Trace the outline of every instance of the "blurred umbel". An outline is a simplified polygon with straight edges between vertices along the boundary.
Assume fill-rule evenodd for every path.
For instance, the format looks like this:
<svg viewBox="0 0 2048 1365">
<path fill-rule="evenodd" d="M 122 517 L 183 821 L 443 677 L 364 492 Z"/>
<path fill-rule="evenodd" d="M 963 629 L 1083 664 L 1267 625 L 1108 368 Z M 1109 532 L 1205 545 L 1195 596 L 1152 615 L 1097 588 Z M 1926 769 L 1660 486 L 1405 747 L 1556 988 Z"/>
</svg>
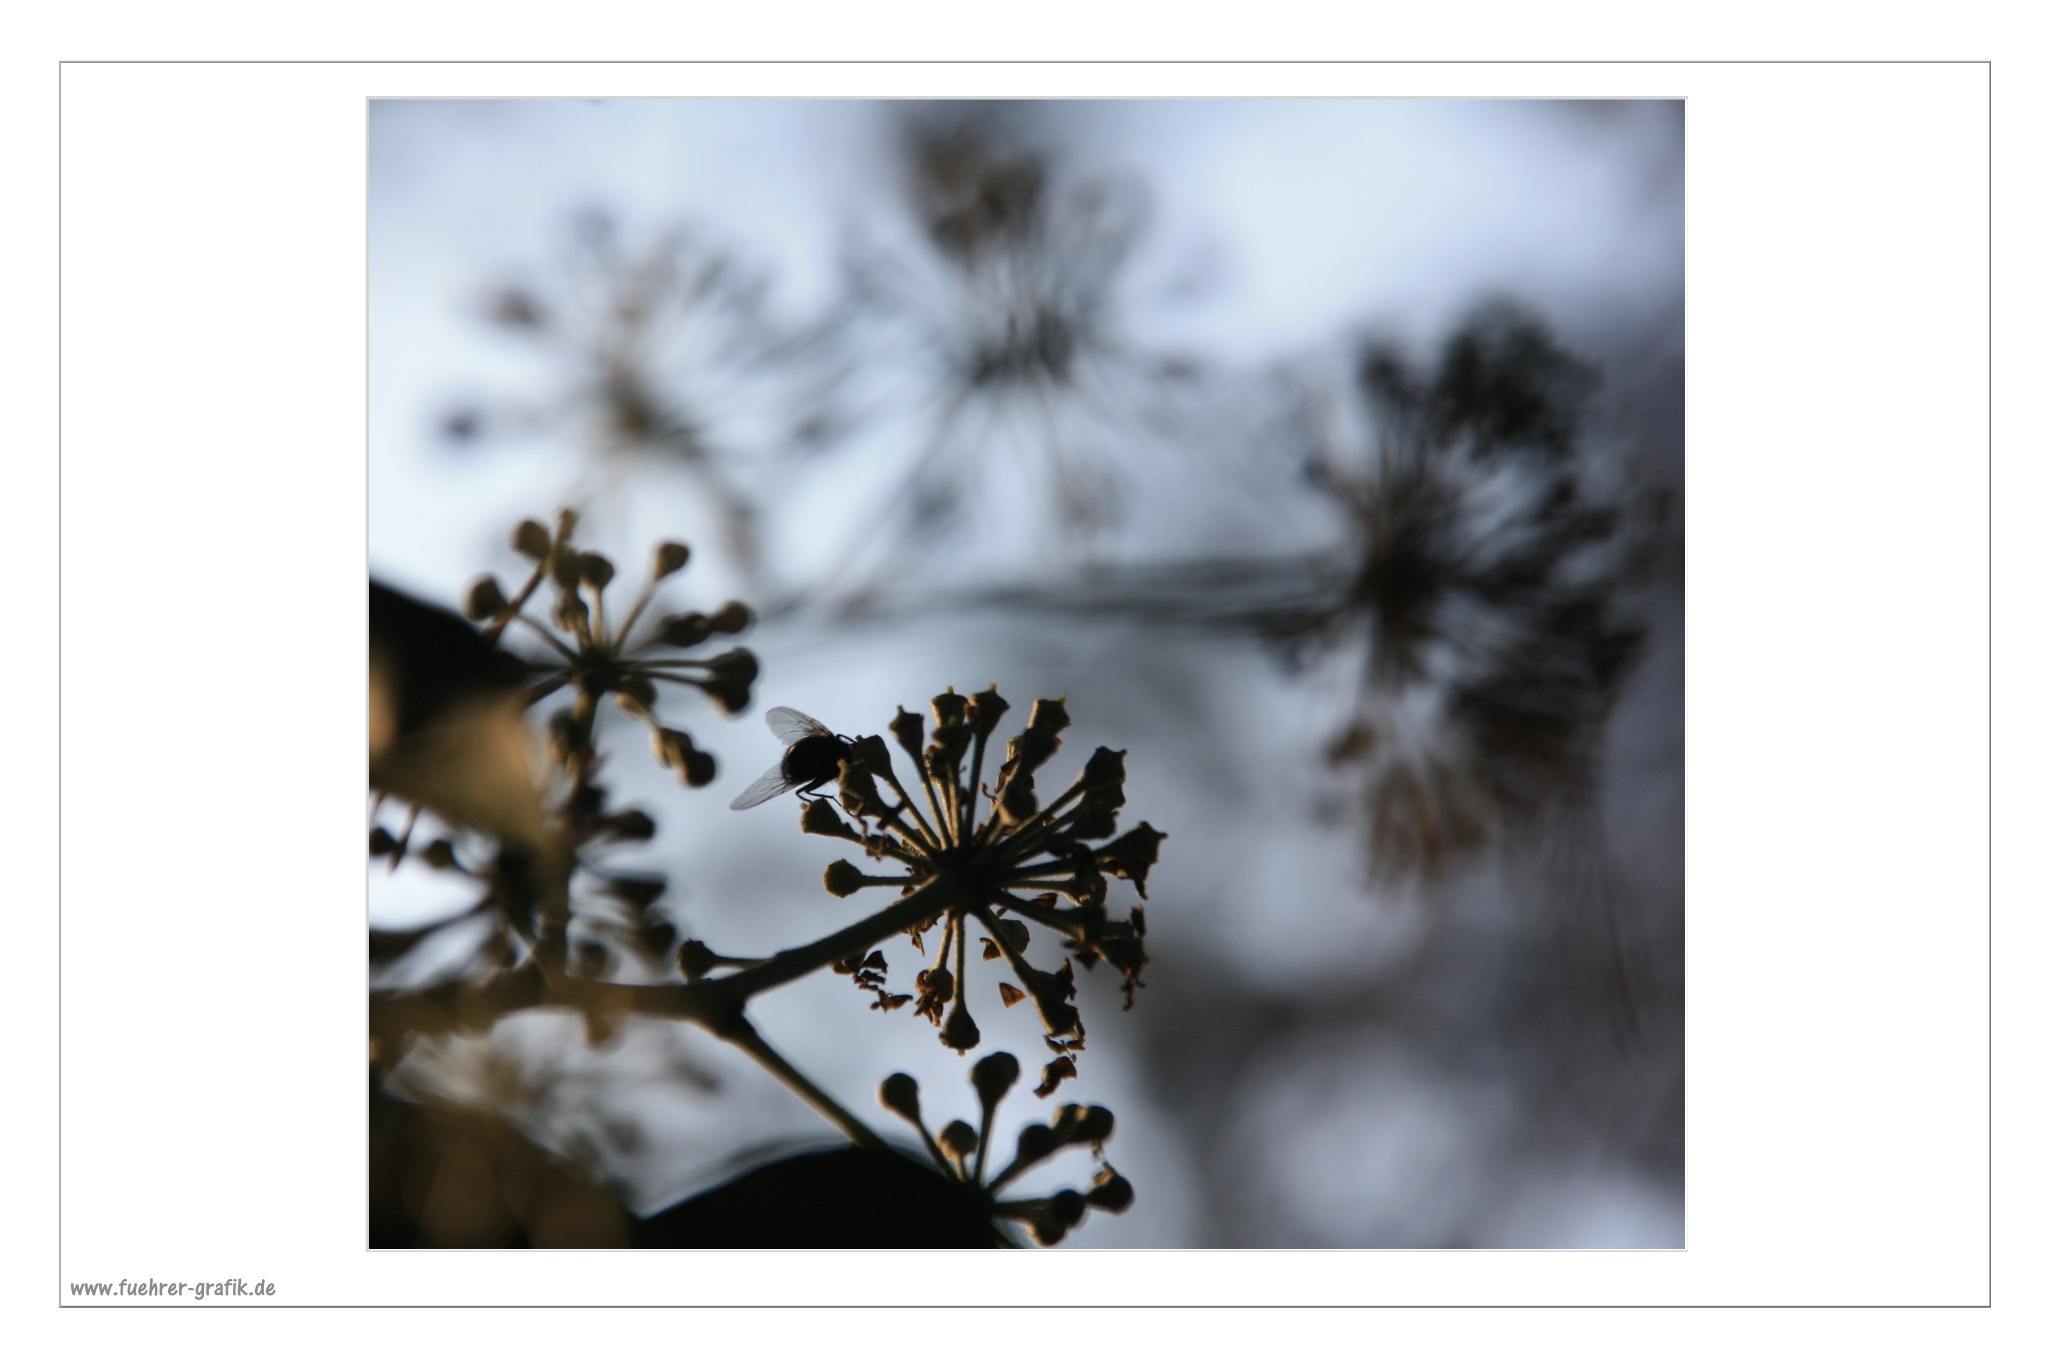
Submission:
<svg viewBox="0 0 2048 1365">
<path fill-rule="evenodd" d="M 542 845 L 544 826 L 525 727 L 525 666 L 487 640 L 460 617 L 373 581 L 369 589 L 369 783 L 372 788 L 426 807 L 454 822 L 535 850 Z"/>
</svg>

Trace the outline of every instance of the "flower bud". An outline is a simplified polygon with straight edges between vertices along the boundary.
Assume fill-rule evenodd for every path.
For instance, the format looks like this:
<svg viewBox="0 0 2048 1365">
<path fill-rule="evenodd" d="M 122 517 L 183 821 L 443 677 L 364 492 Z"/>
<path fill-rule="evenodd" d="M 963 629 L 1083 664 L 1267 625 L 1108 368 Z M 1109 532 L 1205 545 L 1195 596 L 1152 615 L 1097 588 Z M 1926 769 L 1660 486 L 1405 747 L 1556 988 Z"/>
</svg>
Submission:
<svg viewBox="0 0 2048 1365">
<path fill-rule="evenodd" d="M 1063 1240 L 1071 1226 L 1050 1210 L 1041 1210 L 1030 1215 L 1028 1223 L 1034 1239 L 1040 1246 L 1052 1246 Z"/>
<path fill-rule="evenodd" d="M 1058 1150 L 1060 1143 L 1049 1126 L 1042 1124 L 1029 1124 L 1020 1132 L 1017 1141 L 1015 1163 L 1021 1168 L 1035 1164 Z"/>
<path fill-rule="evenodd" d="M 993 1110 L 1015 1084 L 1022 1072 L 1015 1055 L 999 1051 L 987 1055 L 977 1061 L 971 1071 L 972 1083 L 985 1110 Z"/>
<path fill-rule="evenodd" d="M 565 591 L 557 597 L 552 615 L 553 623 L 565 633 L 581 637 L 587 629 L 589 622 L 589 610 L 580 597 L 569 591 Z"/>
<path fill-rule="evenodd" d="M 948 1123 L 939 1135 L 940 1145 L 951 1155 L 963 1159 L 974 1154 L 978 1146 L 978 1137 L 974 1128 L 963 1120 L 956 1119 Z"/>
<path fill-rule="evenodd" d="M 682 758 L 681 773 L 684 783 L 696 789 L 709 785 L 715 778 L 717 770 L 716 762 L 712 755 L 700 750 L 694 750 Z"/>
<path fill-rule="evenodd" d="M 493 618 L 508 609 L 509 604 L 495 577 L 486 575 L 472 585 L 465 600 L 464 613 L 471 621 L 481 621 Z"/>
<path fill-rule="evenodd" d="M 653 713 L 657 694 L 655 684 L 643 677 L 630 677 L 619 680 L 614 690 L 615 705 L 622 711 L 637 718 L 645 718 Z"/>
<path fill-rule="evenodd" d="M 735 634 L 747 629 L 753 620 L 753 614 L 746 605 L 737 601 L 729 601 L 712 614 L 709 621 L 710 628 L 716 633 Z"/>
<path fill-rule="evenodd" d="M 577 568 L 579 579 L 600 591 L 611 582 L 615 573 L 614 566 L 606 557 L 595 552 L 585 552 L 579 557 Z"/>
<path fill-rule="evenodd" d="M 644 911 L 663 894 L 667 886 L 665 878 L 658 876 L 630 876 L 621 875 L 608 878 L 607 887 L 610 893 L 622 901 Z"/>
<path fill-rule="evenodd" d="M 718 654 L 708 661 L 708 665 L 716 675 L 723 679 L 729 679 L 743 686 L 750 684 L 759 677 L 759 665 L 756 657 L 749 649 L 737 648 Z"/>
<path fill-rule="evenodd" d="M 654 820 L 646 812 L 635 809 L 620 811 L 611 819 L 610 826 L 613 836 L 623 841 L 643 842 L 652 838 L 656 828 Z"/>
<path fill-rule="evenodd" d="M 696 981 L 709 974 L 716 964 L 716 956 L 702 941 L 686 940 L 677 949 L 678 968 L 687 981 Z"/>
<path fill-rule="evenodd" d="M 658 631 L 658 637 L 663 644 L 679 648 L 693 648 L 709 637 L 711 630 L 709 620 L 701 613 L 690 612 L 669 616 L 663 620 Z"/>
<path fill-rule="evenodd" d="M 1065 1105 L 1061 1110 L 1055 1122 L 1055 1133 L 1065 1142 L 1099 1147 L 1108 1140 L 1113 1131 L 1114 1121 L 1111 1111 L 1101 1105 Z"/>
<path fill-rule="evenodd" d="M 547 558 L 551 548 L 551 540 L 545 527 L 537 521 L 529 519 L 521 521 L 513 533 L 511 544 L 515 551 L 524 557 L 538 561 Z"/>
<path fill-rule="evenodd" d="M 919 1122 L 921 1113 L 918 1086 L 914 1078 L 900 1072 L 891 1075 L 881 1083 L 879 1095 L 882 1106 L 913 1123 Z"/>
<path fill-rule="evenodd" d="M 1087 1206 L 1085 1198 L 1077 1190 L 1063 1188 L 1052 1196 L 1050 1202 L 1050 1212 L 1069 1228 L 1075 1226 L 1085 1217 Z"/>
<path fill-rule="evenodd" d="M 1120 1214 L 1130 1207 L 1134 1199 L 1134 1191 L 1130 1182 L 1111 1168 L 1105 1167 L 1096 1177 L 1096 1185 L 1085 1195 L 1088 1205 L 1112 1214 Z"/>
<path fill-rule="evenodd" d="M 657 581 L 676 574 L 687 565 L 691 552 L 686 544 L 670 541 L 659 544 L 653 553 L 651 575 Z"/>
<path fill-rule="evenodd" d="M 574 592 L 580 580 L 580 555 L 565 542 L 554 547 L 548 565 L 549 576 L 557 587 L 567 592 Z"/>
<path fill-rule="evenodd" d="M 696 751 L 692 739 L 685 731 L 658 727 L 652 733 L 652 748 L 657 759 L 665 766 L 673 768 L 682 765 L 687 755 Z"/>
</svg>

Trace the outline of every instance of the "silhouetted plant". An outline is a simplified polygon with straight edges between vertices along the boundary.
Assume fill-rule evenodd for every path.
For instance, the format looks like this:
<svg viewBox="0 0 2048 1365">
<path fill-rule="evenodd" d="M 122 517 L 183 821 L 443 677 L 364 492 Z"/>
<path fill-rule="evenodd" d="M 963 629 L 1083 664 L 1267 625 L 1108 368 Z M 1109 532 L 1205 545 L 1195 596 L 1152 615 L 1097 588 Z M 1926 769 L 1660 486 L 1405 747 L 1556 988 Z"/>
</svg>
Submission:
<svg viewBox="0 0 2048 1365">
<path fill-rule="evenodd" d="M 564 512 L 553 529 L 522 522 L 512 543 L 534 566 L 516 593 L 485 577 L 469 592 L 468 615 L 485 625 L 485 645 L 517 626 L 551 652 L 524 662 L 528 706 L 573 687 L 577 700 L 550 718 L 552 771 L 541 838 L 528 840 L 465 833 L 435 839 L 415 855 L 430 867 L 472 883 L 472 901 L 453 916 L 405 934 L 373 933 L 372 1064 L 388 1072 L 420 1038 L 484 1031 L 510 1014 L 546 1007 L 579 1011 L 594 1045 L 632 1018 L 691 1021 L 732 1044 L 794 1090 L 863 1148 L 884 1146 L 870 1128 L 768 1044 L 746 1014 L 754 996 L 827 969 L 847 974 L 886 1012 L 912 1000 L 889 991 L 881 943 L 902 936 L 920 953 L 936 930 L 936 956 L 917 977 L 916 1012 L 934 1022 L 945 1045 L 966 1054 L 981 1042 L 967 1003 L 969 937 L 980 933 L 980 958 L 1004 963 L 1001 1003 L 1034 1002 L 1051 1053 L 1035 1093 L 1043 1097 L 1077 1073 L 1073 1056 L 1085 1043 L 1072 965 L 1105 962 L 1121 975 L 1128 1008 L 1146 963 L 1142 909 L 1117 919 L 1108 909 L 1110 879 L 1129 880 L 1141 896 L 1164 836 L 1144 823 L 1118 836 L 1125 754 L 1099 748 L 1070 787 L 1042 802 L 1035 783 L 1069 722 L 1063 701 L 1041 699 L 995 761 L 989 747 L 1009 704 L 992 688 L 968 697 L 950 690 L 933 698 L 930 744 L 922 717 L 901 709 L 889 728 L 913 767 L 906 786 L 876 735 L 835 742 L 837 795 L 802 804 L 802 830 L 855 843 L 868 860 L 897 865 L 901 872 L 867 872 L 843 858 L 824 869 L 824 889 L 840 898 L 877 886 L 898 892 L 891 904 L 804 946 L 740 957 L 682 941 L 659 906 L 667 877 L 609 868 L 611 851 L 645 842 L 655 830 L 645 811 L 613 809 L 598 778 L 607 760 L 598 719 L 605 698 L 653 732 L 656 754 L 694 786 L 709 778 L 711 758 L 657 717 L 661 687 L 694 687 L 728 713 L 746 706 L 756 665 L 743 649 L 699 660 L 669 654 L 748 625 L 744 606 L 661 616 L 643 633 L 659 584 L 684 567 L 689 553 L 675 542 L 656 547 L 647 583 L 621 612 L 605 595 L 615 575 L 610 561 L 573 543 L 575 517 Z M 1006 1182 L 1041 1158 L 1030 1129 L 1017 1160 L 987 1184 L 989 1216 L 1025 1221 L 1041 1242 L 1058 1240 L 1087 1204 L 1117 1211 L 1128 1202 L 1128 1184 L 1109 1174 L 1091 1195 L 1020 1201 L 993 1198 Z M 409 956 L 457 926 L 481 923 L 486 931 L 453 971 L 427 984 L 393 984 Z M 1108 1111 L 1068 1106 L 1050 1130 L 1059 1145 L 1107 1138 Z M 993 1053 L 975 1072 L 986 1120 L 1018 1071 L 1014 1056 Z M 948 1176 L 966 1179 L 955 1126 L 928 1148 Z M 395 863 L 408 855 L 408 839 L 376 824 L 370 852 Z M 528 610 L 545 587 L 554 595 L 549 625 Z M 1027 921 L 1043 934 L 1037 964 Z M 628 960 L 641 980 L 620 979 Z"/>
<path fill-rule="evenodd" d="M 530 434 L 568 437 L 571 445 L 613 455 L 650 457 L 685 472 L 718 515 L 726 550 L 745 573 L 760 570 L 757 498 L 747 491 L 746 470 L 782 453 L 815 417 L 814 377 L 809 374 L 810 337 L 778 323 L 769 309 L 767 277 L 688 226 L 673 226 L 633 244 L 610 214 L 592 208 L 575 218 L 557 267 L 493 289 L 480 313 L 496 332 L 533 349 L 555 376 L 542 398 L 486 397 L 455 406 L 443 418 L 443 434 L 462 444 Z"/>
<path fill-rule="evenodd" d="M 851 360 L 842 366 L 834 404 L 843 428 L 909 418 L 906 441 L 914 453 L 899 471 L 893 510 L 853 541 L 848 559 L 910 534 L 923 542 L 961 516 L 980 490 L 1017 515 L 1016 499 L 1044 500 L 1043 532 L 1088 544 L 1131 508 L 1130 478 L 1155 463 L 1179 470 L 1214 429 L 1198 416 L 1203 364 L 1189 354 L 1159 350 L 1138 342 L 1129 320 L 1129 264 L 1146 230 L 1146 199 L 1133 177 L 1080 173 L 1047 143 L 1028 134 L 1008 107 L 946 105 L 906 112 L 897 122 L 897 185 L 907 233 L 856 223 L 842 254 L 844 297 L 828 332 Z"/>
</svg>

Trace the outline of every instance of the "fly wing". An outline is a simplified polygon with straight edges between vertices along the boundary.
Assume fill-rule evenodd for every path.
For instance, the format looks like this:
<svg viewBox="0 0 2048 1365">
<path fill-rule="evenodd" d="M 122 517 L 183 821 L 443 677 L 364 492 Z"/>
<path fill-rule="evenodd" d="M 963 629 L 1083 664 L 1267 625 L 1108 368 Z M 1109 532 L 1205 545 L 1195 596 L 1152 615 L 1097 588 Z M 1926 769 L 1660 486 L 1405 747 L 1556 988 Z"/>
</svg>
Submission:
<svg viewBox="0 0 2048 1365">
<path fill-rule="evenodd" d="M 765 718 L 769 727 L 778 740 L 786 744 L 793 744 L 803 739 L 814 736 L 831 736 L 832 732 L 815 719 L 790 707 L 774 707 L 767 712 Z"/>
<path fill-rule="evenodd" d="M 802 783 L 784 775 L 782 761 L 779 761 L 731 802 L 730 809 L 742 810 L 754 807 L 795 788 Z"/>
</svg>

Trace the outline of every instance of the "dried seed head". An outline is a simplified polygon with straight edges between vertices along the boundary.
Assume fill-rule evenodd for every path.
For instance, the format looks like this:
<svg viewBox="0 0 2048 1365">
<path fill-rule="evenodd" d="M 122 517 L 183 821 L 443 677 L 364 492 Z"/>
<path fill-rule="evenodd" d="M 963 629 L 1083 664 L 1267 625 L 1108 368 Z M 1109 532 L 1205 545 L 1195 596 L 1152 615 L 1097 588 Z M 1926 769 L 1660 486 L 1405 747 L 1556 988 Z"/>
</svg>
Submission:
<svg viewBox="0 0 2048 1365">
<path fill-rule="evenodd" d="M 916 760 L 923 746 L 924 730 L 924 720 L 922 716 L 899 706 L 897 714 L 888 727 L 899 745 L 907 755 Z"/>
<path fill-rule="evenodd" d="M 581 581 L 601 591 L 611 582 L 615 574 L 614 566 L 606 557 L 595 552 L 583 552 L 578 560 L 577 571 Z"/>
<path fill-rule="evenodd" d="M 946 692 L 933 698 L 930 707 L 935 724 L 940 727 L 965 724 L 967 698 L 948 688 Z"/>
<path fill-rule="evenodd" d="M 1145 823 L 1141 824 L 1098 850 L 1096 866 L 1103 872 L 1132 882 L 1140 896 L 1146 895 L 1145 878 L 1158 859 L 1160 842 L 1167 836 Z"/>
<path fill-rule="evenodd" d="M 942 1004 L 953 1000 L 956 983 L 952 973 L 943 966 L 937 966 L 918 973 L 917 982 L 921 993 Z"/>
<path fill-rule="evenodd" d="M 972 1155 L 978 1148 L 978 1136 L 974 1128 L 964 1120 L 957 1119 L 948 1123 L 939 1135 L 939 1143 L 949 1154 L 962 1159 Z"/>
<path fill-rule="evenodd" d="M 969 700 L 967 711 L 968 722 L 975 735 L 984 739 L 988 738 L 1009 708 L 1009 703 L 999 695 L 993 684 L 987 690 L 973 695 Z"/>
<path fill-rule="evenodd" d="M 813 801 L 804 805 L 800 821 L 802 829 L 806 833 L 857 840 L 859 836 L 840 816 L 832 804 L 825 801 Z"/>
<path fill-rule="evenodd" d="M 981 1036 L 978 1028 L 962 1001 L 956 1001 L 939 1034 L 943 1043 L 963 1055 L 978 1046 Z"/>
</svg>

